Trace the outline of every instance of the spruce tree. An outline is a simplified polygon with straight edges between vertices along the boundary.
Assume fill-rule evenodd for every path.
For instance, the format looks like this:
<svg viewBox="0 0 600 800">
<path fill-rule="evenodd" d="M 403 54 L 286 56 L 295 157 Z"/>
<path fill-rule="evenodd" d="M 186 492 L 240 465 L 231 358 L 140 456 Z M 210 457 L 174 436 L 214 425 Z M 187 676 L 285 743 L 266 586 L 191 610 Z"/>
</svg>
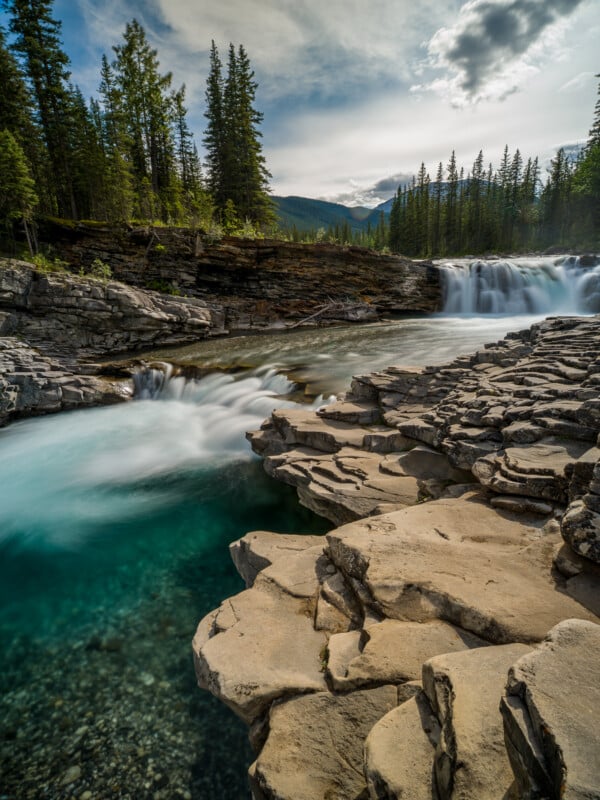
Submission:
<svg viewBox="0 0 600 800">
<path fill-rule="evenodd" d="M 180 186 L 175 167 L 174 139 L 172 129 L 173 119 L 172 102 L 170 88 L 172 77 L 170 73 L 161 74 L 156 50 L 150 47 L 143 27 L 135 19 L 126 25 L 123 44 L 113 47 L 116 59 L 113 65 L 114 81 L 120 93 L 122 105 L 126 112 L 129 153 L 138 202 L 138 212 L 142 218 L 151 219 L 158 216 L 165 222 L 176 220 L 181 214 Z"/>
<path fill-rule="evenodd" d="M 248 220 L 257 225 L 266 225 L 275 221 L 272 204 L 268 195 L 270 177 L 262 151 L 260 125 L 264 116 L 255 109 L 255 98 L 257 86 L 247 53 L 241 44 L 236 52 L 233 44 L 229 44 L 227 75 L 224 80 L 222 65 L 214 40 L 211 45 L 210 66 L 206 92 L 206 110 L 207 126 L 204 138 L 209 185 L 217 211 L 223 214 L 228 200 L 232 203 L 240 220 Z"/>
<path fill-rule="evenodd" d="M 19 143 L 10 131 L 3 129 L 0 133 L 0 218 L 6 227 L 11 227 L 13 220 L 22 220 L 30 250 L 33 254 L 33 242 L 29 223 L 38 200 L 35 190 L 35 185 L 30 173 L 29 166 L 23 150 Z"/>
<path fill-rule="evenodd" d="M 223 86 L 222 65 L 217 47 L 213 39 L 211 44 L 210 59 L 210 68 L 207 80 L 206 97 L 206 110 L 205 115 L 207 123 L 203 141 L 206 151 L 206 162 L 208 173 L 208 187 L 216 207 L 221 212 L 224 208 L 227 198 L 224 193 L 225 179 L 224 175 L 225 167 L 225 155 L 226 137 L 223 104 Z"/>
<path fill-rule="evenodd" d="M 15 36 L 14 48 L 23 61 L 24 69 L 36 103 L 36 112 L 46 147 L 48 160 L 48 187 L 51 193 L 50 203 L 59 215 L 77 218 L 78 214 L 71 170 L 71 154 L 69 150 L 69 106 L 71 99 L 68 85 L 69 71 L 69 58 L 63 50 L 60 35 L 61 24 L 51 16 L 52 0 L 10 0 L 8 7 L 11 14 L 10 29 Z"/>
</svg>

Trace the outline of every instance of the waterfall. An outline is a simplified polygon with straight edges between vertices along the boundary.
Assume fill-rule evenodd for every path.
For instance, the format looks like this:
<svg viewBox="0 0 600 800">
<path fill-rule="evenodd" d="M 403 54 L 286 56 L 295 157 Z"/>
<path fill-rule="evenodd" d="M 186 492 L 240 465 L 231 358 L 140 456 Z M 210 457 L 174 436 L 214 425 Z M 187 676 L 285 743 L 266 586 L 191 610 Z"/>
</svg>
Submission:
<svg viewBox="0 0 600 800">
<path fill-rule="evenodd" d="M 439 263 L 444 287 L 444 313 L 451 315 L 509 315 L 563 313 L 572 314 L 600 313 L 600 264 L 597 258 L 568 256 L 559 258 L 541 257 L 468 261 L 458 260 Z"/>
</svg>

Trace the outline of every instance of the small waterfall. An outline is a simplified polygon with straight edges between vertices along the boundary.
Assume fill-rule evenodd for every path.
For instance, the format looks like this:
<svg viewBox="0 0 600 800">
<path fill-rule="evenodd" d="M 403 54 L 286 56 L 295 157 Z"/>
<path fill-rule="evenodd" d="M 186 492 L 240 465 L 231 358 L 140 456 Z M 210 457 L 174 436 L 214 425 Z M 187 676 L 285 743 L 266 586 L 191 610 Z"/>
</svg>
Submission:
<svg viewBox="0 0 600 800">
<path fill-rule="evenodd" d="M 444 288 L 444 313 L 451 315 L 509 315 L 558 313 L 585 314 L 600 312 L 600 263 L 595 259 L 568 256 L 559 259 L 542 257 L 467 261 L 459 260 L 440 263 Z"/>
</svg>

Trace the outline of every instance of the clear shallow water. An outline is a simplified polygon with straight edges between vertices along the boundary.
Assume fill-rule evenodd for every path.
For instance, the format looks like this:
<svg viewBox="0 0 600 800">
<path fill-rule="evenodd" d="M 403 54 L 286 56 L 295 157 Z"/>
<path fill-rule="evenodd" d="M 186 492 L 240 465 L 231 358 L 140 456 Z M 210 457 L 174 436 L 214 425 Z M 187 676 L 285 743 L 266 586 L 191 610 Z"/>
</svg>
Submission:
<svg viewBox="0 0 600 800">
<path fill-rule="evenodd" d="M 167 798 L 246 798 L 245 769 L 252 759 L 245 729 L 223 705 L 195 687 L 189 641 L 199 620 L 225 597 L 244 588 L 227 555 L 227 544 L 251 529 L 266 528 L 283 531 L 325 532 L 327 524 L 298 506 L 294 492 L 269 480 L 245 443 L 242 432 L 257 425 L 280 401 L 273 392 L 291 388 L 282 377 L 266 374 L 234 380 L 229 376 L 213 376 L 199 383 L 171 382 L 162 399 L 24 421 L 0 432 L 0 642 L 4 664 L 0 676 L 0 798 L 76 797 L 90 789 L 94 797 Z"/>
</svg>

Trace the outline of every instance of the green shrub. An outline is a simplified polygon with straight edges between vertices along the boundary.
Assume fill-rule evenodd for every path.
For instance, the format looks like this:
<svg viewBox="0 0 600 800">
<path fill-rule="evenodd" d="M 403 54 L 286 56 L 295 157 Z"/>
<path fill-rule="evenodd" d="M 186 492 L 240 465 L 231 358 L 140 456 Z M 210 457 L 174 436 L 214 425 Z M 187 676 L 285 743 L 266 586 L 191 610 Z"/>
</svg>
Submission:
<svg viewBox="0 0 600 800">
<path fill-rule="evenodd" d="M 62 272 L 66 271 L 67 264 L 68 263 L 56 257 L 52 259 L 43 254 L 39 253 L 29 258 L 31 263 L 33 263 L 37 270 L 44 273 L 58 272 Z"/>
<path fill-rule="evenodd" d="M 159 292 L 164 294 L 168 294 L 172 296 L 182 296 L 182 292 L 166 280 L 153 280 L 146 283 L 146 288 L 150 290 Z"/>
<path fill-rule="evenodd" d="M 106 281 L 112 277 L 112 271 L 109 265 L 97 257 L 92 263 L 88 271 L 88 274 L 93 277 Z"/>
</svg>

